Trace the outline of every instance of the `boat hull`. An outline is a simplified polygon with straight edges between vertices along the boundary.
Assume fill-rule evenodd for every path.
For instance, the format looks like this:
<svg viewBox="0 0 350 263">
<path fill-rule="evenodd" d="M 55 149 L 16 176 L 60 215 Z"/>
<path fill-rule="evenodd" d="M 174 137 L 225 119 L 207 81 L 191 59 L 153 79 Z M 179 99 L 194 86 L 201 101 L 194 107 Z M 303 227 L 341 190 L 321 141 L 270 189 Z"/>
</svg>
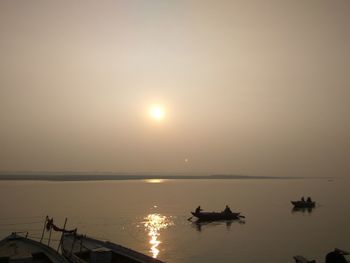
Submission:
<svg viewBox="0 0 350 263">
<path fill-rule="evenodd" d="M 133 250 L 111 242 L 99 240 L 83 235 L 75 234 L 64 234 L 63 238 L 62 249 L 62 253 L 70 262 L 77 263 L 86 263 L 90 262 L 91 255 L 94 251 L 104 249 L 107 253 L 111 253 L 112 260 L 111 262 L 143 263 L 165 263 L 162 261 L 151 257 Z"/>
<path fill-rule="evenodd" d="M 291 203 L 295 206 L 293 207 L 300 208 L 311 208 L 315 207 L 316 203 L 314 202 L 297 201 L 291 201 Z"/>
<path fill-rule="evenodd" d="M 191 212 L 192 215 L 198 218 L 198 220 L 205 221 L 209 221 L 228 220 L 236 220 L 240 219 L 240 213 L 234 213 L 216 212 L 202 212 L 198 213 L 194 212 Z"/>
<path fill-rule="evenodd" d="M 0 242 L 0 257 L 3 261 L 0 262 L 41 262 L 64 263 L 69 263 L 66 259 L 56 251 L 50 247 L 42 243 L 20 235 L 13 233 L 1 241 Z"/>
</svg>

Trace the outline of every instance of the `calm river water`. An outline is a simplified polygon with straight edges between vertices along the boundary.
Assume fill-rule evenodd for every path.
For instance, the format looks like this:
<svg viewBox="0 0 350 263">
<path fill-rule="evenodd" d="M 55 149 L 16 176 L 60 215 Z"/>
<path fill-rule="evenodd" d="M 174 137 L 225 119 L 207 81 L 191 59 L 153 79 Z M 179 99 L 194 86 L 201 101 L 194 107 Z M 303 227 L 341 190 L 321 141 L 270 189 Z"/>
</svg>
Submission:
<svg viewBox="0 0 350 263">
<path fill-rule="evenodd" d="M 31 238 L 40 237 L 45 215 L 53 216 L 56 224 L 63 225 L 64 219 L 68 218 L 67 228 L 77 228 L 78 232 L 115 242 L 171 263 L 222 262 L 293 262 L 292 256 L 300 254 L 323 263 L 325 254 L 336 247 L 350 251 L 350 180 L 342 179 L 331 180 L 309 179 L 281 180 L 273 179 L 255 180 L 171 180 L 125 181 L 63 182 L 26 181 L 0 181 L 0 237 L 2 238 L 14 231 L 29 231 Z M 200 205 L 207 211 L 223 210 L 226 204 L 247 217 L 243 222 L 222 222 L 199 225 L 187 220 L 190 216 L 190 212 Z M 293 211 L 289 200 L 310 196 L 319 203 L 311 212 Z M 58 235 L 53 235 L 54 240 L 59 239 Z"/>
</svg>

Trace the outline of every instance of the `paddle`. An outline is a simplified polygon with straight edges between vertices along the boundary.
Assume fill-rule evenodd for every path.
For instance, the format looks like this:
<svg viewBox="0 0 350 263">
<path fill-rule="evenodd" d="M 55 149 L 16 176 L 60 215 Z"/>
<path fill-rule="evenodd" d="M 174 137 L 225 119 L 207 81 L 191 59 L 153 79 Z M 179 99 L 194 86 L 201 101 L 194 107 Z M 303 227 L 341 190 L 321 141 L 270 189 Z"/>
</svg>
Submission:
<svg viewBox="0 0 350 263">
<path fill-rule="evenodd" d="M 191 221 L 193 217 L 192 216 L 187 219 L 189 221 Z"/>
<path fill-rule="evenodd" d="M 241 218 L 247 218 L 245 216 L 241 215 L 238 216 Z"/>
</svg>

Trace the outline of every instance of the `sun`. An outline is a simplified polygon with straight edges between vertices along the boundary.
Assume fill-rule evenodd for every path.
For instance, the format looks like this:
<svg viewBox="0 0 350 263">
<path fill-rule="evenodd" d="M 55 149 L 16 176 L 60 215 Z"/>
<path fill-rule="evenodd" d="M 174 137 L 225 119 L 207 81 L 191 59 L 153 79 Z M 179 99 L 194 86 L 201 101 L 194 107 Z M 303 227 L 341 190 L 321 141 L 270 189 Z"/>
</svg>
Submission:
<svg viewBox="0 0 350 263">
<path fill-rule="evenodd" d="M 152 105 L 150 108 L 149 112 L 150 116 L 153 120 L 160 121 L 162 121 L 163 120 L 165 116 L 165 112 L 164 108 L 160 105 Z"/>
</svg>

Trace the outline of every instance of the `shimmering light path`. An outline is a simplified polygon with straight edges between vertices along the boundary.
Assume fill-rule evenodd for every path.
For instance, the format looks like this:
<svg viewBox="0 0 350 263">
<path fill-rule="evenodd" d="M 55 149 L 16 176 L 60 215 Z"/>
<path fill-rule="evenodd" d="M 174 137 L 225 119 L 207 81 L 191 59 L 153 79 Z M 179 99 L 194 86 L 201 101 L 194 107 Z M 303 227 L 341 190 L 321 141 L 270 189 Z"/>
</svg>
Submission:
<svg viewBox="0 0 350 263">
<path fill-rule="evenodd" d="M 143 222 L 145 228 L 147 232 L 148 230 L 148 236 L 150 237 L 150 241 L 149 242 L 151 246 L 150 251 L 155 259 L 158 255 L 160 251 L 159 252 L 158 246 L 159 246 L 161 242 L 159 238 L 160 236 L 160 230 L 165 229 L 170 226 L 174 224 L 172 220 L 168 217 L 160 214 L 149 214 L 148 216 L 144 218 L 146 220 Z"/>
</svg>

